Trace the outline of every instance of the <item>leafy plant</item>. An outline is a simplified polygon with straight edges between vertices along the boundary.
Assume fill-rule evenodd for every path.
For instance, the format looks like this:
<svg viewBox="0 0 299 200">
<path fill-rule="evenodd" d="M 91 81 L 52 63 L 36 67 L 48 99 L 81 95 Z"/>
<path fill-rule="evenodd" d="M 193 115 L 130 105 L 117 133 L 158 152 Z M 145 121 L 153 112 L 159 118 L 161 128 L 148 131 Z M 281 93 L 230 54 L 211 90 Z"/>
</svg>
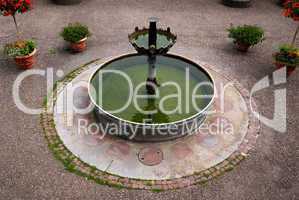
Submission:
<svg viewBox="0 0 299 200">
<path fill-rule="evenodd" d="M 232 25 L 231 26 L 229 29 L 226 30 L 229 32 L 229 36 L 227 37 L 234 39 L 235 44 L 236 43 L 240 43 L 252 46 L 257 44 L 265 39 L 264 36 L 264 30 L 261 28 L 257 26 L 249 25 L 238 26 L 236 27 Z"/>
<path fill-rule="evenodd" d="M 293 46 L 288 44 L 284 44 L 279 47 L 279 52 L 275 54 L 275 57 L 276 61 L 283 63 L 287 63 L 288 65 L 297 66 L 299 63 L 299 49 Z"/>
<path fill-rule="evenodd" d="M 7 55 L 11 57 L 24 56 L 28 55 L 33 52 L 36 47 L 37 46 L 35 41 L 31 40 L 20 40 L 13 43 L 6 44 L 5 48 L 4 46 L 4 51 Z"/>
<path fill-rule="evenodd" d="M 64 40 L 68 41 L 69 42 L 75 43 L 85 38 L 86 37 L 90 36 L 91 34 L 87 26 L 83 25 L 79 23 L 72 23 L 74 24 L 69 24 L 69 25 L 63 28 L 63 30 L 60 35 L 64 38 Z"/>
</svg>

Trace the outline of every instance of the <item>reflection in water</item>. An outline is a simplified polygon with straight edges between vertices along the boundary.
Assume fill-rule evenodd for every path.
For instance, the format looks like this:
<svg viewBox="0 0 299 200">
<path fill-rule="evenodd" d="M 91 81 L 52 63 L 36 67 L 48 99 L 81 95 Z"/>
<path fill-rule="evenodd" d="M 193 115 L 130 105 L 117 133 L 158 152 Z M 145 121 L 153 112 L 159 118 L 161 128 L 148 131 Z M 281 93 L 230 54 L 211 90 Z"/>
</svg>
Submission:
<svg viewBox="0 0 299 200">
<path fill-rule="evenodd" d="M 139 112 L 133 115 L 131 121 L 142 123 L 166 123 L 170 122 L 169 116 L 165 114 L 160 110 L 158 105 L 156 105 L 156 100 L 153 98 L 148 98 L 147 100 L 147 104 L 143 110 L 151 114 L 143 114 L 146 112 Z"/>
<path fill-rule="evenodd" d="M 156 60 L 156 56 L 154 55 L 149 55 L 148 58 L 148 67 L 149 71 L 148 73 L 148 77 L 146 81 L 146 85 L 147 93 L 151 95 L 157 94 L 156 93 L 156 88 L 160 86 L 157 81 L 156 74 L 156 65 L 155 67 Z"/>
</svg>

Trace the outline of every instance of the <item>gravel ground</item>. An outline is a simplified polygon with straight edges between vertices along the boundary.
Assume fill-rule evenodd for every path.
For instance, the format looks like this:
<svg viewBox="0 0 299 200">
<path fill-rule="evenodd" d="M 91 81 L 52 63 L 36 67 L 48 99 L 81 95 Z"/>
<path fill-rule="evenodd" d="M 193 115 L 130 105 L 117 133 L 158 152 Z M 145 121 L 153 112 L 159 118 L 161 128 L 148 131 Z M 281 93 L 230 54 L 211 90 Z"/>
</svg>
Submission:
<svg viewBox="0 0 299 200">
<path fill-rule="evenodd" d="M 243 9 L 236 9 L 223 6 L 218 0 L 153 0 L 149 1 L 137 0 L 85 0 L 81 5 L 71 6 L 58 6 L 47 0 L 34 1 L 34 10 L 23 15 L 17 15 L 23 37 L 28 38 L 33 37 L 38 41 L 39 45 L 38 63 L 35 67 L 39 69 L 54 68 L 54 71 L 61 69 L 66 73 L 72 70 L 76 67 L 93 59 L 114 56 L 124 53 L 134 51 L 128 42 L 127 35 L 135 29 L 133 27 L 146 25 L 148 16 L 159 16 L 162 25 L 169 25 L 178 36 L 178 41 L 171 52 L 207 62 L 222 70 L 226 74 L 239 80 L 249 90 L 256 82 L 274 71 L 273 61 L 271 55 L 279 43 L 289 42 L 296 27 L 294 22 L 281 16 L 281 8 L 276 5 L 274 0 L 255 0 L 251 8 Z M 298 91 L 299 69 L 289 79 L 288 83 L 281 86 L 287 88 L 287 122 L 288 128 L 287 133 L 279 133 L 263 125 L 262 131 L 254 152 L 239 166 L 230 173 L 203 186 L 194 186 L 184 189 L 159 193 L 144 191 L 111 188 L 99 185 L 64 170 L 62 164 L 54 158 L 48 148 L 39 123 L 39 117 L 25 114 L 17 109 L 12 98 L 12 86 L 15 79 L 22 71 L 17 69 L 12 61 L 0 56 L 0 63 L 0 102 L 1 109 L 0 122 L 2 126 L 0 133 L 0 199 L 158 199 L 209 199 L 213 200 L 222 199 L 286 199 L 298 199 L 299 194 L 298 175 L 298 124 L 299 98 Z M 265 28 L 267 39 L 263 44 L 256 47 L 246 54 L 239 53 L 234 50 L 225 30 L 231 24 L 257 24 Z M 89 49 L 81 54 L 71 54 L 66 51 L 64 42 L 59 38 L 58 33 L 66 23 L 78 21 L 88 24 L 93 34 L 88 43 Z M 23 102 L 35 108 L 40 106 L 46 93 L 46 83 L 41 77 L 33 76 L 24 81 L 21 88 L 21 97 Z M 274 87 L 257 93 L 257 101 L 264 116 L 272 117 L 274 104 L 273 92 Z M 15 39 L 13 22 L 11 18 L 0 17 L 0 45 Z"/>
</svg>

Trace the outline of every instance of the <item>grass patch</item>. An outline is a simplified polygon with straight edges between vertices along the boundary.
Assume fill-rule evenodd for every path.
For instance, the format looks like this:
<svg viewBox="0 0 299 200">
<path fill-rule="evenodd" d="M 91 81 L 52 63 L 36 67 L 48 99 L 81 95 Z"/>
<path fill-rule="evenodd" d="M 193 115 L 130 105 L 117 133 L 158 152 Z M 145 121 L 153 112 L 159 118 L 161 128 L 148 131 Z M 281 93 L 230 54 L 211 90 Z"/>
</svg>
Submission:
<svg viewBox="0 0 299 200">
<path fill-rule="evenodd" d="M 52 55 L 56 54 L 56 49 L 52 47 L 48 49 L 48 54 Z"/>
<path fill-rule="evenodd" d="M 147 186 L 152 186 L 152 182 L 150 181 L 144 181 L 144 184 Z"/>
<path fill-rule="evenodd" d="M 165 191 L 162 189 L 154 188 L 150 190 L 155 193 L 159 193 Z"/>
</svg>

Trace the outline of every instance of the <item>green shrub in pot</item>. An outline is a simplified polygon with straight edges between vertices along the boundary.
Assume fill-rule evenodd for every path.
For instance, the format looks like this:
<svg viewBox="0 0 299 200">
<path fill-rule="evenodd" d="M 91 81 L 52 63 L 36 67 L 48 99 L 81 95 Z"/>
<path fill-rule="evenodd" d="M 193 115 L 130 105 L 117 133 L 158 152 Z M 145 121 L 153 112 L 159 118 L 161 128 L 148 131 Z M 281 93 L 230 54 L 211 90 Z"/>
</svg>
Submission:
<svg viewBox="0 0 299 200">
<path fill-rule="evenodd" d="M 81 52 L 85 50 L 86 46 L 86 41 L 89 36 L 91 36 L 91 34 L 87 26 L 80 23 L 73 23 L 63 28 L 62 32 L 60 34 L 63 38 L 66 41 L 70 42 L 70 46 L 73 51 L 77 52 Z"/>
<path fill-rule="evenodd" d="M 15 61 L 18 66 L 22 69 L 28 69 L 32 68 L 32 67 L 35 62 L 35 55 L 37 51 L 36 48 L 36 42 L 32 40 L 21 40 L 11 43 L 5 45 L 4 49 L 4 53 L 8 55 L 10 57 L 14 58 Z"/>
<path fill-rule="evenodd" d="M 245 52 L 248 51 L 248 48 L 257 44 L 265 40 L 264 34 L 264 30 L 261 28 L 257 26 L 251 25 L 235 26 L 231 25 L 231 26 L 228 30 L 229 34 L 228 37 L 233 39 L 233 41 L 236 45 L 238 50 Z"/>
</svg>

